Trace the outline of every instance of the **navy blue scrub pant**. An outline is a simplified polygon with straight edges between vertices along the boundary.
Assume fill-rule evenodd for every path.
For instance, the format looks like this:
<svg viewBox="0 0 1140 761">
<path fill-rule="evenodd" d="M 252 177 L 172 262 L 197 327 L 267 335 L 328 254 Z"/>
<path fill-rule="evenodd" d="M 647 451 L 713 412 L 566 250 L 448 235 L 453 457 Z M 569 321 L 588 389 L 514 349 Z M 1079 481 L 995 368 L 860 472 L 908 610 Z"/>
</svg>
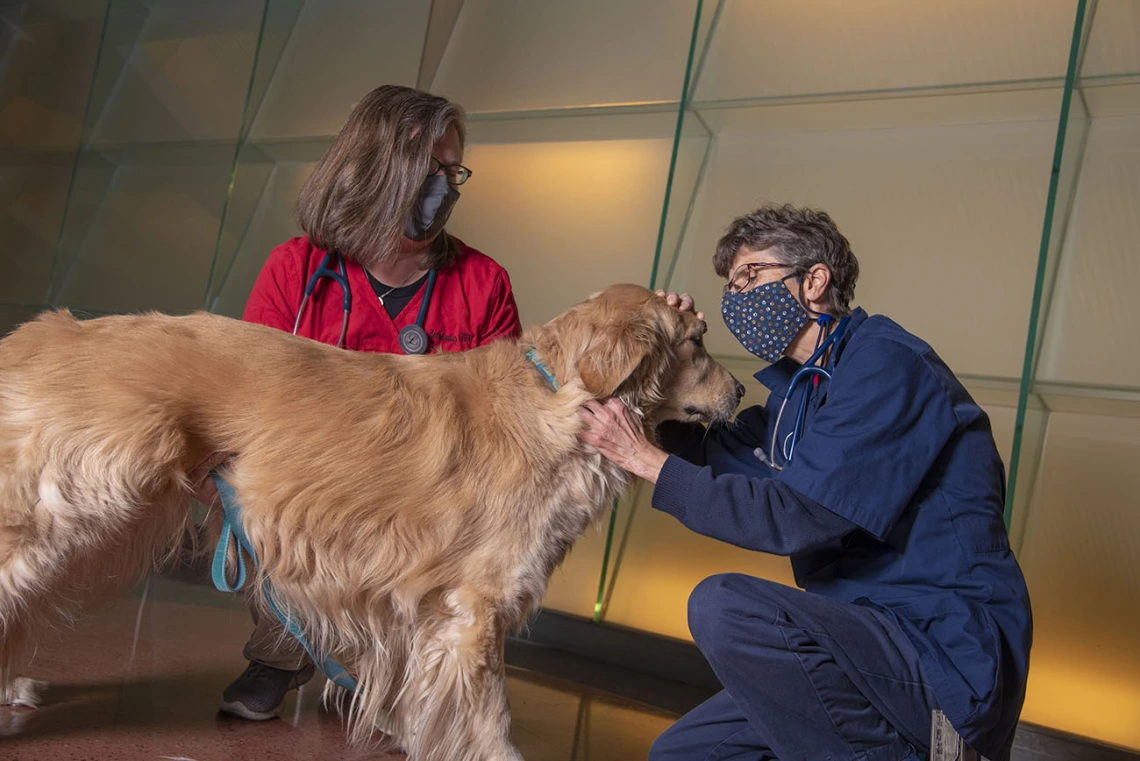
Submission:
<svg viewBox="0 0 1140 761">
<path fill-rule="evenodd" d="M 890 617 L 872 609 L 838 601 L 765 580 L 738 574 L 711 576 L 696 587 L 689 600 L 689 626 L 694 639 L 725 689 L 680 719 L 654 742 L 649 761 L 816 761 L 856 759 L 870 761 L 912 761 L 927 753 L 934 696 L 920 678 L 917 653 Z"/>
</svg>

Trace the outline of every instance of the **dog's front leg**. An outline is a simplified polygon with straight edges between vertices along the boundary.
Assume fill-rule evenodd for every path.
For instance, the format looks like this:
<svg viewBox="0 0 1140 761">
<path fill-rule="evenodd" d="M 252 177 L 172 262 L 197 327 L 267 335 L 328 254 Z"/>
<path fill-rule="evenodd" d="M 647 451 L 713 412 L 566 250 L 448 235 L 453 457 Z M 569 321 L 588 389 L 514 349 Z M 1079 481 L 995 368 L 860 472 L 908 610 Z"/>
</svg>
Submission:
<svg viewBox="0 0 1140 761">
<path fill-rule="evenodd" d="M 401 708 L 411 732 L 404 740 L 410 761 L 524 761 L 510 741 L 511 718 L 507 699 L 503 658 L 504 629 L 493 605 L 458 590 L 442 595 L 441 603 L 417 629 L 406 685 L 409 699 Z"/>
</svg>

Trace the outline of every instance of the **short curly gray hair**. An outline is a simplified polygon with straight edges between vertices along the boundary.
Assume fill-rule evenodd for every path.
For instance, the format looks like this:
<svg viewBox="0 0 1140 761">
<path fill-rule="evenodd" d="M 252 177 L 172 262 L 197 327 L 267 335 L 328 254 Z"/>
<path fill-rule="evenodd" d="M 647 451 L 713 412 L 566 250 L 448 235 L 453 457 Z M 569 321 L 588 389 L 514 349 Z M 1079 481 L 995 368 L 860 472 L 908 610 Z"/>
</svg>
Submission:
<svg viewBox="0 0 1140 761">
<path fill-rule="evenodd" d="M 742 246 L 754 250 L 771 249 L 777 259 L 791 266 L 797 276 L 801 276 L 816 264 L 824 264 L 832 272 L 828 293 L 832 315 L 843 316 L 850 314 L 855 285 L 859 274 L 859 264 L 846 239 L 826 212 L 810 208 L 769 204 L 734 220 L 718 243 L 713 259 L 714 267 L 720 277 L 727 279 L 735 256 Z"/>
</svg>

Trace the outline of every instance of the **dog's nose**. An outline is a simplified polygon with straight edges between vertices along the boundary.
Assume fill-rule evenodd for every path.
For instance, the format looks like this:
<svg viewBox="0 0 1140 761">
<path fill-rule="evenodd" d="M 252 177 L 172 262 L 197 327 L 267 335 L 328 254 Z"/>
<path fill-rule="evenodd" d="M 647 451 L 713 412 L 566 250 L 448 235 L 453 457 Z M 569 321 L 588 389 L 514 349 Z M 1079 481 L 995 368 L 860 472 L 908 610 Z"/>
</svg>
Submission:
<svg viewBox="0 0 1140 761">
<path fill-rule="evenodd" d="M 735 386 L 735 390 L 737 402 L 738 402 L 742 399 L 746 392 L 745 387 L 738 381 L 734 380 Z"/>
</svg>

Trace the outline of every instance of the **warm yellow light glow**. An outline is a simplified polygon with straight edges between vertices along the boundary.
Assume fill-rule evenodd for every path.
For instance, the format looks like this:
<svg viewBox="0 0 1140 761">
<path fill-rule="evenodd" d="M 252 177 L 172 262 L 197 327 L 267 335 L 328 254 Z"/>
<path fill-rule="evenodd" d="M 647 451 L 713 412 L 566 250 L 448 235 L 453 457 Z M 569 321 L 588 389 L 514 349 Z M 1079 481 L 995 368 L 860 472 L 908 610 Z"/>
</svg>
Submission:
<svg viewBox="0 0 1140 761">
<path fill-rule="evenodd" d="M 524 325 L 542 322 L 614 282 L 649 283 L 672 142 L 666 139 L 644 139 L 472 145 L 465 150 L 464 163 L 475 171 L 472 180 L 465 185 L 448 228 L 466 242 L 496 259 L 510 274 Z"/>
<path fill-rule="evenodd" d="M 1035 658 L 1032 664 L 1027 697 L 1022 716 L 1025 721 L 1140 751 L 1140 686 L 1135 677 L 1135 670 L 1115 668 L 1115 654 L 1102 652 L 1099 658 L 1075 660 L 1069 650 Z"/>
</svg>

